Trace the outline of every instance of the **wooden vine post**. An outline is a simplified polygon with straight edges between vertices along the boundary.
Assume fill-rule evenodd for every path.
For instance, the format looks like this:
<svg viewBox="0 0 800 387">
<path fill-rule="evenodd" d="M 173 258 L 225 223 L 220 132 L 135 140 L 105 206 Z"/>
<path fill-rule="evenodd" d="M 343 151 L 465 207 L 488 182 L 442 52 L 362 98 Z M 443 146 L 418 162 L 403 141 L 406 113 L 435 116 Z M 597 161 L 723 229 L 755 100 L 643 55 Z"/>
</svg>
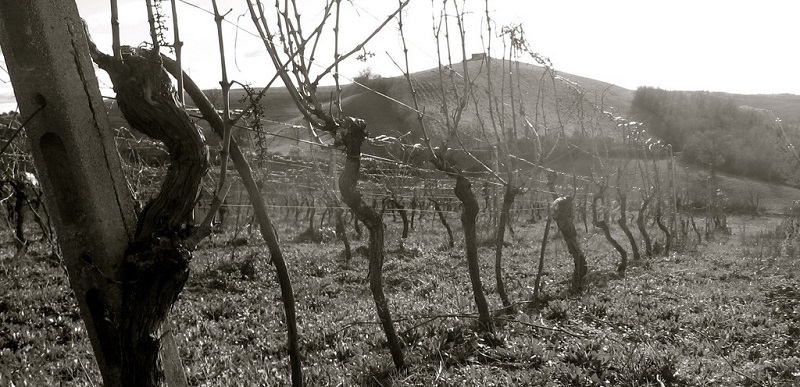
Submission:
<svg viewBox="0 0 800 387">
<path fill-rule="evenodd" d="M 66 267 L 105 385 L 112 386 L 156 386 L 165 384 L 164 369 L 181 368 L 176 351 L 161 352 L 167 316 L 187 277 L 191 249 L 181 245 L 175 226 L 184 225 L 192 208 L 180 201 L 196 194 L 197 185 L 207 169 L 207 148 L 195 129 L 195 136 L 179 133 L 168 146 L 173 162 L 159 197 L 148 205 L 137 222 L 130 193 L 127 188 L 95 76 L 83 25 L 74 1 L 33 0 L 24 2 L 0 0 L 0 41 L 18 102 L 23 113 L 31 118 L 28 131 L 35 164 L 47 196 L 63 253 Z M 151 102 L 161 103 L 159 79 L 154 79 Z M 180 377 L 170 373 L 165 377 L 173 386 Z M 136 102 L 128 101 L 127 109 L 137 109 Z M 164 112 L 153 108 L 155 117 Z M 167 349 L 176 349 L 168 342 Z"/>
</svg>

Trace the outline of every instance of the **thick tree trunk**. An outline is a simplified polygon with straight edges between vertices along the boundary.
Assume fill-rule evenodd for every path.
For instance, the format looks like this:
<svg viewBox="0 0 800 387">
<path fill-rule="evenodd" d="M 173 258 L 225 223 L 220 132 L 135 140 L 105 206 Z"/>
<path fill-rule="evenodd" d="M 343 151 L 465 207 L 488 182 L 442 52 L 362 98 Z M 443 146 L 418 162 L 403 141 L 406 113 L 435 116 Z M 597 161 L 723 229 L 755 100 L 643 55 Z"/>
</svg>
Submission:
<svg viewBox="0 0 800 387">
<path fill-rule="evenodd" d="M 367 135 L 365 121 L 349 118 L 336 122 L 336 127 L 330 130 L 337 137 L 336 145 L 344 146 L 346 154 L 345 165 L 339 180 L 339 187 L 343 200 L 353 211 L 356 216 L 368 229 L 370 236 L 370 248 L 369 273 L 370 287 L 376 307 L 378 316 L 385 333 L 390 351 L 396 368 L 401 370 L 406 366 L 399 339 L 393 324 L 387 299 L 384 294 L 382 282 L 382 272 L 384 256 L 384 225 L 380 214 L 364 202 L 357 186 L 360 173 L 361 149 L 362 144 Z"/>
<path fill-rule="evenodd" d="M 451 228 L 448 223 L 440 205 L 438 201 L 434 199 L 429 199 L 433 203 L 434 209 L 438 216 L 440 221 L 445 228 L 447 232 L 448 240 L 448 246 L 453 249 L 454 245 L 454 239 L 453 234 Z"/>
<path fill-rule="evenodd" d="M 479 205 L 472 191 L 470 181 L 465 177 L 461 175 L 457 175 L 454 191 L 456 196 L 463 205 L 461 221 L 465 236 L 465 246 L 468 269 L 474 297 L 478 311 L 480 328 L 485 331 L 493 332 L 493 326 L 491 317 L 481 283 L 477 240 L 476 221 L 479 210 Z"/>
<path fill-rule="evenodd" d="M 136 387 L 141 386 L 164 386 L 164 371 L 159 357 L 165 325 L 169 312 L 186 282 L 189 272 L 188 265 L 192 255 L 190 251 L 180 247 L 180 241 L 174 241 L 172 246 L 151 245 L 148 250 L 138 249 L 130 251 L 126 260 L 126 285 L 123 285 L 123 313 L 116 322 L 120 326 L 106 327 L 110 330 L 117 328 L 120 340 L 119 349 L 122 365 L 122 378 L 125 382 L 124 386 Z M 88 299 L 90 307 L 96 303 Z M 99 313 L 103 308 L 98 308 Z"/>
<path fill-rule="evenodd" d="M 133 52 L 123 57 L 123 61 L 117 61 L 108 56 L 98 56 L 97 65 L 109 74 L 117 94 L 117 102 L 125 118 L 132 127 L 152 138 L 163 142 L 168 150 L 171 162 L 158 196 L 143 207 L 134 241 L 139 242 L 151 239 L 155 235 L 166 235 L 173 234 L 186 227 L 192 219 L 192 212 L 202 178 L 209 167 L 208 152 L 203 135 L 191 121 L 188 116 L 174 101 L 170 80 L 160 65 L 160 59 L 152 58 L 153 54 L 144 50 L 140 56 Z"/>
<path fill-rule="evenodd" d="M 553 216 L 569 252 L 573 258 L 574 262 L 574 266 L 571 289 L 572 293 L 579 293 L 583 290 L 584 284 L 584 278 L 588 270 L 585 256 L 581 249 L 577 236 L 577 232 L 573 220 L 574 213 L 573 206 L 573 198 L 569 197 L 560 197 L 553 202 Z"/>
<path fill-rule="evenodd" d="M 502 269 L 502 257 L 506 226 L 510 221 L 510 214 L 515 198 L 520 191 L 515 187 L 508 183 L 505 187 L 504 195 L 498 224 L 496 232 L 495 245 L 495 275 L 497 290 L 506 312 L 513 313 L 513 310 L 510 309 L 511 303 L 507 293 L 505 287 Z"/>
<path fill-rule="evenodd" d="M 121 60 L 96 52 L 93 57 L 96 63 L 109 74 L 117 94 L 117 102 L 125 118 L 132 127 L 152 138 L 162 141 L 168 149 L 171 162 L 158 196 L 144 207 L 138 221 L 133 243 L 129 246 L 123 269 L 122 287 L 123 307 L 121 316 L 108 326 L 104 336 L 111 337 L 119 334 L 119 342 L 107 341 L 106 346 L 119 345 L 122 376 L 126 386 L 159 386 L 164 384 L 164 374 L 159 358 L 164 323 L 187 279 L 193 246 L 184 246 L 183 240 L 190 236 L 192 229 L 192 212 L 202 179 L 209 167 L 208 152 L 203 135 L 175 101 L 170 80 L 162 68 L 159 53 L 130 49 Z M 104 313 L 98 294 L 98 300 L 87 300 L 94 314 Z"/>
</svg>

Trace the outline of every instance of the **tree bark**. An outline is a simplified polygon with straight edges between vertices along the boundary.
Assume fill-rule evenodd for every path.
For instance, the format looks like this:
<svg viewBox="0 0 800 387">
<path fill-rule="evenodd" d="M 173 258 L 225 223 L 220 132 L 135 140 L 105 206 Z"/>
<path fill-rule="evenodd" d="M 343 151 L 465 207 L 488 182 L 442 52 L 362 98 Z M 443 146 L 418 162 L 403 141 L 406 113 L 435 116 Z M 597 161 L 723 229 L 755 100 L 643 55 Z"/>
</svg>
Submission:
<svg viewBox="0 0 800 387">
<path fill-rule="evenodd" d="M 574 213 L 573 208 L 573 198 L 568 196 L 559 198 L 554 201 L 552 206 L 554 209 L 553 216 L 569 252 L 573 258 L 574 262 L 574 266 L 571 289 L 572 293 L 579 293 L 583 290 L 584 284 L 584 278 L 588 270 L 584 253 L 582 251 L 577 236 L 577 232 L 573 220 Z"/>
<path fill-rule="evenodd" d="M 335 145 L 344 147 L 346 154 L 345 165 L 339 180 L 339 187 L 343 200 L 353 211 L 356 216 L 368 229 L 370 236 L 370 248 L 369 273 L 370 287 L 376 307 L 378 316 L 385 333 L 394 364 L 397 369 L 404 369 L 406 366 L 399 339 L 394 326 L 386 297 L 383 290 L 382 277 L 382 272 L 384 257 L 384 225 L 380 214 L 364 202 L 357 186 L 360 173 L 361 147 L 364 140 L 367 136 L 366 123 L 362 120 L 347 117 L 343 120 L 327 124 L 333 126 L 329 131 L 335 135 L 336 139 Z"/>
<path fill-rule="evenodd" d="M 480 329 L 489 332 L 493 332 L 493 326 L 491 317 L 481 283 L 477 240 L 476 221 L 479 210 L 479 206 L 472 190 L 470 181 L 465 177 L 461 175 L 456 175 L 456 184 L 454 190 L 456 197 L 463 203 L 461 221 L 465 236 L 465 243 L 466 255 L 470 280 L 477 309 L 478 309 Z"/>
<path fill-rule="evenodd" d="M 135 243 L 150 240 L 155 236 L 173 235 L 187 227 L 192 220 L 192 212 L 201 181 L 209 166 L 208 152 L 202 132 L 193 124 L 184 110 L 176 104 L 170 79 L 162 67 L 159 54 L 144 50 L 130 49 L 120 61 L 96 51 L 94 58 L 99 67 L 109 74 L 117 94 L 117 102 L 124 117 L 133 128 L 152 138 L 163 142 L 169 152 L 171 162 L 158 195 L 143 208 L 134 239 Z"/>
<path fill-rule="evenodd" d="M 171 82 L 162 65 L 159 53 L 145 50 L 128 49 L 119 60 L 94 50 L 93 57 L 98 66 L 109 74 L 117 94 L 117 102 L 124 117 L 133 128 L 152 138 L 163 142 L 168 150 L 171 162 L 158 196 L 144 206 L 138 221 L 133 243 L 129 246 L 123 269 L 123 311 L 114 328 L 119 330 L 123 381 L 129 386 L 158 386 L 163 384 L 164 376 L 159 357 L 163 325 L 187 279 L 193 246 L 184 246 L 183 240 L 191 235 L 194 203 L 199 193 L 200 184 L 209 167 L 208 151 L 202 134 L 175 100 Z"/>
</svg>

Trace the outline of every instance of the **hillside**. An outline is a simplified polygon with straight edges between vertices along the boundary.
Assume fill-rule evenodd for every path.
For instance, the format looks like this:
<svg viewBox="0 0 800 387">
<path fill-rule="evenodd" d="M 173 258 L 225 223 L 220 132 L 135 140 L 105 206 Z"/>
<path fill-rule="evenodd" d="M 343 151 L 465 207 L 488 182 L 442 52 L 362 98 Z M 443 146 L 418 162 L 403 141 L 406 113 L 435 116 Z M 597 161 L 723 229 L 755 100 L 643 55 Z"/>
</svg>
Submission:
<svg viewBox="0 0 800 387">
<path fill-rule="evenodd" d="M 602 104 L 605 110 L 628 115 L 634 92 L 608 83 L 571 74 L 562 73 L 554 80 L 545 76 L 545 68 L 521 63 L 520 68 L 523 78 L 521 82 L 522 98 L 529 121 L 537 124 L 541 134 L 563 131 L 569 134 L 584 130 L 593 136 L 612 136 L 615 132 L 615 125 L 605 117 L 597 114 L 597 106 Z M 372 137 L 382 135 L 401 137 L 406 144 L 421 143 L 421 132 L 407 83 L 404 77 L 370 78 L 364 87 L 354 84 L 343 86 L 343 108 L 346 114 L 365 119 Z M 267 131 L 277 134 L 268 145 L 269 152 L 286 155 L 309 154 L 309 145 L 292 139 L 308 140 L 310 136 L 286 90 L 274 88 L 267 91 L 261 102 L 265 109 L 263 124 Z M 757 195 L 769 212 L 781 212 L 787 208 L 800 191 L 791 187 L 720 173 L 719 188 L 733 201 L 744 202 Z M 438 68 L 411 74 L 421 107 L 426 113 L 426 124 L 432 133 L 434 145 L 439 145 L 443 131 Z M 792 120 L 792 112 L 800 112 L 800 96 L 788 95 L 744 95 L 713 93 L 732 99 L 739 105 L 771 110 L 788 122 Z M 474 80 L 478 111 L 486 112 L 490 108 L 486 98 L 488 79 L 485 63 L 481 61 L 468 61 L 470 76 Z M 475 104 L 465 110 L 459 130 L 466 142 L 478 148 L 486 144 L 481 132 Z M 708 174 L 707 169 L 682 163 L 681 170 L 686 171 L 696 180 Z M 243 89 L 233 89 L 230 99 L 234 108 L 242 107 Z M 319 96 L 324 102 L 328 101 L 335 90 L 332 86 L 320 87 Z M 575 166 L 565 165 L 566 158 L 551 165 L 558 170 L 576 171 Z M 113 126 L 125 124 L 113 107 L 110 113 Z M 365 154 L 382 154 L 383 149 L 373 146 L 366 146 Z M 497 86 L 502 70 L 496 67 L 492 73 L 492 81 Z M 208 91 L 211 101 L 220 104 L 218 91 Z M 591 171 L 578 167 L 579 173 L 587 174 Z M 213 142 L 217 137 L 209 132 L 208 139 Z M 490 127 L 488 117 L 482 116 L 486 126 Z M 493 138 L 493 133 L 487 133 L 489 139 Z"/>
<path fill-rule="evenodd" d="M 565 73 L 557 73 L 555 80 L 547 75 L 543 67 L 520 63 L 521 82 L 519 87 L 521 97 L 515 86 L 515 105 L 521 99 L 528 119 L 541 134 L 554 134 L 562 131 L 568 135 L 584 131 L 607 136 L 613 135 L 614 124 L 599 113 L 599 106 L 608 111 L 625 112 L 629 109 L 633 91 L 595 80 Z M 354 84 L 343 87 L 343 109 L 345 114 L 365 119 L 372 137 L 382 135 L 397 137 L 401 136 L 406 144 L 420 143 L 423 137 L 405 77 L 372 78 L 362 86 Z M 467 105 L 459 126 L 462 141 L 473 147 L 483 148 L 487 146 L 486 137 L 494 138 L 489 112 L 487 93 L 490 75 L 497 95 L 504 94 L 505 116 L 494 115 L 497 123 L 504 119 L 506 127 L 512 127 L 509 91 L 507 87 L 500 91 L 503 71 L 499 60 L 492 60 L 492 72 L 487 71 L 486 63 L 481 60 L 470 60 L 468 64 L 469 77 L 474 80 L 475 101 Z M 426 123 L 435 144 L 440 142 L 445 132 L 445 120 L 441 110 L 441 83 L 438 68 L 411 74 L 421 110 L 425 112 Z M 450 108 L 455 104 L 453 96 L 464 91 L 461 86 L 453 87 L 450 78 L 446 74 L 445 88 Z M 271 130 L 284 130 L 285 125 L 266 122 L 266 126 Z M 587 127 L 586 123 L 592 117 L 597 117 L 598 127 Z M 518 115 L 518 137 L 524 137 L 524 128 Z M 288 141 L 275 149 L 280 153 L 286 153 Z M 463 68 L 457 64 L 456 84 Z M 284 104 L 278 104 L 278 114 L 285 118 L 282 114 Z M 273 119 L 269 112 L 267 118 L 286 123 L 286 119 Z M 299 118 L 299 114 L 295 113 L 293 123 Z M 481 127 L 480 121 L 484 122 L 485 132 Z"/>
<path fill-rule="evenodd" d="M 604 110 L 628 111 L 632 97 L 632 91 L 598 81 L 558 72 L 558 76 L 569 81 L 554 80 L 546 75 L 543 67 L 526 64 L 520 64 L 521 80 L 520 84 L 521 96 L 513 90 L 516 105 L 521 99 L 527 117 L 543 135 L 563 130 L 568 134 L 590 129 L 581 126 L 581 114 L 585 119 L 596 114 L 602 102 Z M 398 135 L 411 131 L 416 142 L 422 137 L 416 114 L 410 107 L 413 103 L 407 81 L 401 77 L 372 80 L 366 85 L 374 90 L 367 90 L 358 86 L 351 86 L 351 94 L 344 104 L 345 113 L 366 118 L 375 134 Z M 492 72 L 487 71 L 486 63 L 480 60 L 468 61 L 469 76 L 473 79 L 475 101 L 467 106 L 463 114 L 458 132 L 467 134 L 462 140 L 467 141 L 470 135 L 483 140 L 486 135 L 493 137 L 488 94 L 490 75 L 496 95 L 504 94 L 504 116 L 499 116 L 495 109 L 495 120 L 500 125 L 504 119 L 506 128 L 512 126 L 510 91 L 501 84 L 503 71 L 498 60 L 492 60 Z M 441 83 L 438 68 L 412 74 L 420 109 L 426 112 L 426 124 L 431 130 L 431 137 L 443 136 L 445 119 L 441 111 Z M 457 92 L 462 95 L 462 87 L 458 85 L 454 87 L 447 77 L 445 90 L 451 110 L 455 104 L 453 97 Z M 377 94 L 376 91 L 399 101 L 408 106 L 403 106 Z M 605 119 L 602 130 L 610 130 L 613 125 Z M 522 137 L 523 125 L 518 123 L 518 136 Z M 578 87 L 574 88 L 568 81 L 577 83 Z M 456 71 L 463 72 L 460 66 Z M 481 126 L 481 120 L 486 132 Z"/>
<path fill-rule="evenodd" d="M 772 111 L 776 117 L 780 118 L 787 123 L 796 125 L 800 124 L 800 95 L 786 94 L 761 94 L 751 95 L 723 93 L 711 93 L 720 96 L 732 99 L 739 106 Z"/>
</svg>

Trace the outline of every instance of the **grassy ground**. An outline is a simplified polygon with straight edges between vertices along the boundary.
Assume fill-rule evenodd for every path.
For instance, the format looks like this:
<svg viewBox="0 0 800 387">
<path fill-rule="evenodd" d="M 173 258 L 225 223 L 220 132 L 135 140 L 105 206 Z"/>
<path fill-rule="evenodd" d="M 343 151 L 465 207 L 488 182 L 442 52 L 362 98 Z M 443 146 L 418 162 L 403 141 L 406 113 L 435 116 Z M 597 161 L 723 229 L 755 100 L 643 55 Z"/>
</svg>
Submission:
<svg viewBox="0 0 800 387">
<path fill-rule="evenodd" d="M 477 334 L 463 248 L 445 249 L 440 225 L 427 217 L 404 243 L 398 240 L 400 226 L 388 217 L 387 254 L 384 277 L 394 319 L 403 340 L 409 369 L 399 374 L 391 373 L 392 365 L 368 289 L 366 257 L 356 254 L 352 261 L 344 264 L 339 243 L 314 244 L 290 242 L 304 226 L 282 225 L 282 234 L 296 294 L 307 386 L 393 385 L 400 386 L 519 386 L 523 385 L 696 386 L 788 386 L 800 384 L 800 289 L 797 250 L 783 245 L 767 233 L 775 229 L 780 218 L 736 218 L 729 221 L 733 235 L 723 235 L 671 255 L 652 258 L 633 264 L 624 279 L 614 275 L 615 256 L 600 234 L 580 232 L 590 261 L 589 290 L 579 297 L 566 294 L 572 262 L 558 236 L 549 241 L 543 302 L 530 303 L 542 225 L 518 225 L 511 245 L 505 249 L 507 284 L 512 299 L 519 302 L 516 314 L 498 315 L 496 335 Z M 229 236 L 217 236 L 196 253 L 193 274 L 174 311 L 178 341 L 191 386 L 280 386 L 289 384 L 282 307 L 266 248 L 253 238 L 247 246 L 233 248 L 223 243 Z M 44 247 L 34 243 L 26 256 L 17 257 L 6 230 L 0 252 L 0 385 L 31 385 L 100 386 L 99 375 L 63 270 Z M 494 287 L 491 247 L 481 247 L 484 287 L 494 310 L 501 306 Z"/>
</svg>

